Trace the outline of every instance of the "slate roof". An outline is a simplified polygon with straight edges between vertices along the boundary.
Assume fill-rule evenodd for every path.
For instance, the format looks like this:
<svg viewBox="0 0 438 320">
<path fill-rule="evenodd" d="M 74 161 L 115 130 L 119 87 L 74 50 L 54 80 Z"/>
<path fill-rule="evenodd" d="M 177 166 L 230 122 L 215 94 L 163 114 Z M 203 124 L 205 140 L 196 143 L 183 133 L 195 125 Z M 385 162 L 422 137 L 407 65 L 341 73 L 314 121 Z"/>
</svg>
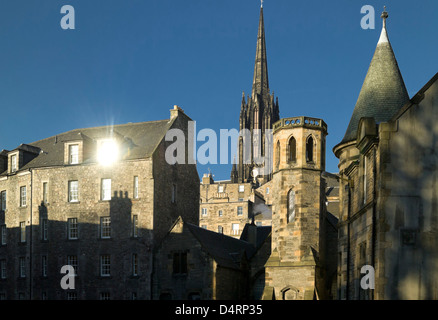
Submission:
<svg viewBox="0 0 438 320">
<path fill-rule="evenodd" d="M 366 117 L 373 117 L 377 123 L 388 121 L 410 100 L 401 74 L 391 45 L 389 41 L 386 29 L 386 18 L 384 18 L 384 24 L 380 38 L 361 90 L 352 116 L 344 137 L 341 144 L 356 140 L 358 125 L 361 118 Z"/>
<path fill-rule="evenodd" d="M 261 247 L 264 242 L 270 234 L 272 230 L 272 226 L 257 226 L 256 240 L 256 244 L 255 248 L 257 249 Z M 242 232 L 240 239 L 245 241 L 248 242 L 248 232 L 249 224 L 246 224 Z"/>
<path fill-rule="evenodd" d="M 111 137 L 120 138 L 124 143 L 125 147 L 130 149 L 122 159 L 130 160 L 150 157 L 157 146 L 163 138 L 173 122 L 165 119 L 159 121 L 155 121 L 108 126 L 95 127 L 91 128 L 77 129 L 63 133 L 38 141 L 28 144 L 28 146 L 37 147 L 40 151 L 38 155 L 32 160 L 19 169 L 22 170 L 50 166 L 64 165 L 64 142 L 81 140 L 95 143 L 98 139 Z M 91 163 L 97 160 L 93 157 L 84 160 L 84 163 Z M 13 149 L 16 150 L 22 146 Z"/>
<path fill-rule="evenodd" d="M 255 253 L 255 248 L 247 242 L 212 231 L 205 229 L 189 223 L 184 223 L 190 231 L 203 247 L 219 265 L 234 269 L 241 269 L 240 264 L 245 254 L 247 259 Z"/>
</svg>

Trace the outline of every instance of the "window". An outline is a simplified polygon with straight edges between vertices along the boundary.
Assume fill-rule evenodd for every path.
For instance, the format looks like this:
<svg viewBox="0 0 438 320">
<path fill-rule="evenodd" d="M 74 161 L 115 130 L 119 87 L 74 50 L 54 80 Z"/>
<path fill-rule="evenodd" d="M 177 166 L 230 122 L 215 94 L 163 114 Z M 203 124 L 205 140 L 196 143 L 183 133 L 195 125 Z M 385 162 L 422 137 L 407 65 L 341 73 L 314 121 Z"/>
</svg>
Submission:
<svg viewBox="0 0 438 320">
<path fill-rule="evenodd" d="M 223 227 L 222 226 L 218 226 L 218 233 L 223 234 Z"/>
<path fill-rule="evenodd" d="M 132 274 L 133 276 L 137 276 L 138 274 L 138 255 L 136 254 L 132 254 Z"/>
<path fill-rule="evenodd" d="M 314 148 L 314 140 L 312 136 L 310 136 L 307 141 L 306 146 L 306 161 L 309 162 L 313 162 L 314 160 L 314 156 L 313 152 Z"/>
<path fill-rule="evenodd" d="M 237 215 L 243 215 L 243 207 L 239 206 L 238 208 L 237 206 Z"/>
<path fill-rule="evenodd" d="M 269 194 L 270 190 L 268 186 L 266 189 L 266 194 Z"/>
<path fill-rule="evenodd" d="M 111 236 L 111 218 L 109 217 L 101 217 L 100 220 L 101 238 L 110 238 Z"/>
<path fill-rule="evenodd" d="M 70 145 L 69 148 L 69 164 L 78 164 L 79 162 L 79 145 L 75 144 L 76 145 Z"/>
<path fill-rule="evenodd" d="M 223 193 L 224 191 L 224 186 L 223 185 L 219 185 L 218 188 L 218 193 Z"/>
<path fill-rule="evenodd" d="M 69 265 L 73 267 L 75 272 L 75 277 L 78 273 L 78 259 L 76 255 L 68 255 L 67 258 L 67 265 Z"/>
<path fill-rule="evenodd" d="M 133 227 L 132 232 L 132 236 L 134 237 L 138 237 L 138 215 L 133 215 L 132 225 Z"/>
<path fill-rule="evenodd" d="M 43 203 L 47 204 L 48 202 L 48 184 L 49 183 L 45 182 L 43 184 Z"/>
<path fill-rule="evenodd" d="M 176 274 L 186 274 L 187 272 L 187 252 L 175 252 L 173 255 L 173 273 Z"/>
<path fill-rule="evenodd" d="M 367 158 L 364 154 L 363 161 L 364 159 L 363 164 L 363 204 L 366 204 L 367 200 Z"/>
<path fill-rule="evenodd" d="M 24 257 L 20 257 L 19 260 L 19 276 L 22 278 L 26 277 L 26 272 L 25 259 Z"/>
<path fill-rule="evenodd" d="M 100 274 L 102 277 L 106 277 L 110 276 L 110 265 L 111 267 L 110 260 L 110 255 L 101 255 L 100 260 Z"/>
<path fill-rule="evenodd" d="M 243 185 L 239 185 L 239 190 L 237 191 L 242 192 L 244 192 L 245 188 L 245 186 Z"/>
<path fill-rule="evenodd" d="M 108 292 L 101 292 L 100 295 L 100 300 L 110 300 L 110 293 Z"/>
<path fill-rule="evenodd" d="M 289 161 L 292 162 L 296 162 L 296 141 L 294 137 L 291 137 L 289 141 L 288 147 Z"/>
<path fill-rule="evenodd" d="M 218 216 L 221 217 L 223 216 L 223 211 L 221 210 L 218 211 Z"/>
<path fill-rule="evenodd" d="M 26 190 L 26 186 L 22 186 L 21 188 L 20 186 L 20 205 L 21 207 L 25 207 L 27 205 Z"/>
<path fill-rule="evenodd" d="M 12 155 L 11 158 L 11 172 L 13 172 L 17 171 L 17 155 Z"/>
<path fill-rule="evenodd" d="M 278 170 L 279 167 L 280 161 L 280 142 L 278 141 L 276 146 L 275 153 L 275 166 Z"/>
<path fill-rule="evenodd" d="M 106 201 L 111 200 L 111 179 L 102 179 L 101 184 L 101 200 Z"/>
<path fill-rule="evenodd" d="M 1 202 L 0 209 L 1 211 L 5 211 L 6 209 L 6 191 L 2 191 L 0 195 L 0 204 Z"/>
<path fill-rule="evenodd" d="M 201 225 L 201 228 L 207 230 L 207 225 Z"/>
<path fill-rule="evenodd" d="M 295 192 L 294 190 L 290 190 L 288 194 L 288 198 L 287 217 L 287 222 L 290 223 L 294 221 L 295 217 Z"/>
<path fill-rule="evenodd" d="M 207 216 L 208 213 L 208 209 L 206 208 L 202 208 L 202 216 Z"/>
<path fill-rule="evenodd" d="M 71 202 L 78 202 L 78 181 L 69 181 L 68 185 L 69 193 L 69 197 L 68 201 Z"/>
<path fill-rule="evenodd" d="M 68 221 L 67 226 L 68 224 L 68 239 L 71 240 L 78 239 L 78 219 L 76 218 L 69 218 Z"/>
<path fill-rule="evenodd" d="M 48 240 L 48 219 L 46 218 L 41 218 L 41 240 L 46 241 L 44 240 Z"/>
<path fill-rule="evenodd" d="M 77 300 L 77 294 L 78 293 L 69 291 L 68 293 L 67 291 L 67 300 Z"/>
<path fill-rule="evenodd" d="M 237 223 L 233 223 L 232 226 L 232 234 L 234 235 L 238 235 L 239 233 L 239 224 Z"/>
<path fill-rule="evenodd" d="M 47 277 L 47 256 L 45 255 L 44 254 L 41 258 L 41 273 L 42 277 Z"/>
<path fill-rule="evenodd" d="M 1 245 L 6 245 L 7 243 L 7 230 L 6 225 L 1 225 L 0 228 L 0 234 L 1 232 L 0 237 Z"/>
<path fill-rule="evenodd" d="M 0 260 L 0 278 L 2 279 L 6 279 L 7 275 L 6 270 L 7 272 L 6 265 L 6 260 L 2 259 L 4 260 Z"/>
<path fill-rule="evenodd" d="M 20 242 L 22 243 L 26 242 L 26 229 L 25 222 L 20 222 Z"/>
<path fill-rule="evenodd" d="M 172 188 L 171 201 L 172 203 L 176 203 L 177 199 L 177 186 L 178 185 L 174 184 L 173 183 Z"/>
<path fill-rule="evenodd" d="M 138 199 L 139 195 L 139 183 L 138 176 L 135 176 L 134 179 L 134 188 L 133 195 L 134 199 Z"/>
</svg>

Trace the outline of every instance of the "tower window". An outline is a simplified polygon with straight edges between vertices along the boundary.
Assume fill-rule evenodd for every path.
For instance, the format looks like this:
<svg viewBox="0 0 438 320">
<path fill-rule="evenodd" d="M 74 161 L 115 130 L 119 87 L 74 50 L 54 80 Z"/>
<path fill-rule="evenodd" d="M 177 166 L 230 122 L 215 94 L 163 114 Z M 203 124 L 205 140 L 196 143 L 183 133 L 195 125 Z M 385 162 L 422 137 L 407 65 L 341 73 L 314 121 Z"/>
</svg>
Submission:
<svg viewBox="0 0 438 320">
<path fill-rule="evenodd" d="M 309 162 L 314 162 L 314 141 L 313 137 L 310 136 L 307 141 L 306 146 L 306 161 Z"/>
<path fill-rule="evenodd" d="M 280 161 L 280 142 L 278 141 L 276 146 L 275 155 L 276 160 L 275 161 L 275 165 L 277 169 L 278 169 Z"/>
<path fill-rule="evenodd" d="M 291 137 L 289 141 L 288 147 L 289 161 L 292 162 L 296 162 L 296 141 L 294 137 Z"/>
<path fill-rule="evenodd" d="M 287 217 L 287 222 L 290 223 L 294 221 L 295 217 L 295 192 L 294 190 L 290 190 L 288 194 L 288 198 Z"/>
</svg>

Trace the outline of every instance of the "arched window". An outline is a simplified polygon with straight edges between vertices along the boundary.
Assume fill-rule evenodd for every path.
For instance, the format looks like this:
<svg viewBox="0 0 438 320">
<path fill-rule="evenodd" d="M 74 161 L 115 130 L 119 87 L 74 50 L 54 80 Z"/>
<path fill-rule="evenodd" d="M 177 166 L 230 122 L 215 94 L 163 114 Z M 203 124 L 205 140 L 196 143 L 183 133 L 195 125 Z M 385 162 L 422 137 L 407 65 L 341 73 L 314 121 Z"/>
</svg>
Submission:
<svg viewBox="0 0 438 320">
<path fill-rule="evenodd" d="M 306 161 L 309 162 L 313 162 L 314 160 L 314 140 L 312 136 L 310 136 L 307 141 L 306 146 Z"/>
<path fill-rule="evenodd" d="M 294 137 L 291 137 L 289 141 L 288 147 L 288 151 L 289 161 L 292 162 L 296 162 L 296 141 Z"/>
<path fill-rule="evenodd" d="M 287 222 L 290 223 L 294 221 L 295 217 L 295 191 L 292 189 L 291 189 L 288 194 L 288 202 L 287 213 Z"/>
<path fill-rule="evenodd" d="M 276 146 L 275 155 L 276 156 L 275 163 L 277 169 L 278 169 L 280 161 L 280 142 L 278 141 Z"/>
</svg>

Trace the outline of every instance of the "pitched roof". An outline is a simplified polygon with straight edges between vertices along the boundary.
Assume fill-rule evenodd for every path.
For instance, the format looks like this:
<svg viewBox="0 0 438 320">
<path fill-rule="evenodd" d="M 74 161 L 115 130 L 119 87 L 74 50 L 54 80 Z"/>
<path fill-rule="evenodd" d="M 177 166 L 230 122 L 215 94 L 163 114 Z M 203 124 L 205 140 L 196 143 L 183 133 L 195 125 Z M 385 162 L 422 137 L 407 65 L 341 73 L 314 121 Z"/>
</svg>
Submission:
<svg viewBox="0 0 438 320">
<path fill-rule="evenodd" d="M 72 130 L 64 133 L 31 143 L 29 145 L 40 149 L 40 153 L 32 160 L 23 166 L 20 170 L 31 168 L 62 165 L 64 164 L 64 142 L 82 140 L 94 143 L 99 139 L 111 137 L 115 137 L 122 140 L 126 148 L 130 147 L 123 159 L 130 160 L 150 157 L 157 146 L 163 138 L 173 122 L 168 120 L 156 121 L 97 127 Z M 84 163 L 91 163 L 96 161 L 95 157 L 85 159 Z"/>
<path fill-rule="evenodd" d="M 366 117 L 373 117 L 377 123 L 389 121 L 403 106 L 409 99 L 407 91 L 394 54 L 391 44 L 390 44 L 386 28 L 386 24 L 387 12 L 382 13 L 383 22 L 383 26 L 380 38 L 361 90 L 347 130 L 341 144 L 356 140 L 358 125 L 361 118 Z"/>
<path fill-rule="evenodd" d="M 246 259 L 253 255 L 255 249 L 252 245 L 245 241 L 237 239 L 212 231 L 205 229 L 189 223 L 184 223 L 190 231 L 200 243 L 204 249 L 208 252 L 217 263 L 222 266 L 234 269 L 240 269 L 240 263 L 246 254 Z"/>
</svg>

